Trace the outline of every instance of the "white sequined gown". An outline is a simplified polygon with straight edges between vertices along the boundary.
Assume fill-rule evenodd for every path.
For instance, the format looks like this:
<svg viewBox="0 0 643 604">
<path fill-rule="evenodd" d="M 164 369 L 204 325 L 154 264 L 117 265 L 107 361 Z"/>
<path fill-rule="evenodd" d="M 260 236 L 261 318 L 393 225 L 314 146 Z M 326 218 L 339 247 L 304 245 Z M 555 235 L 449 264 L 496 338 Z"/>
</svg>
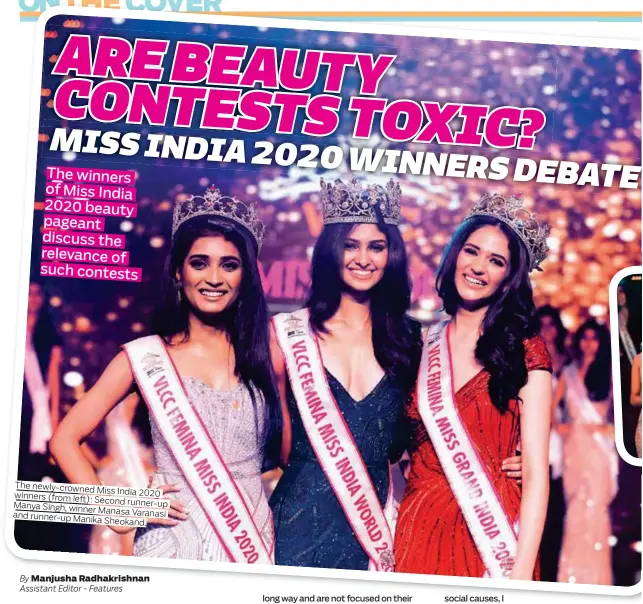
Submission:
<svg viewBox="0 0 643 604">
<path fill-rule="evenodd" d="M 196 378 L 182 377 L 183 382 L 191 404 L 195 406 L 218 449 L 246 499 L 248 507 L 268 549 L 272 551 L 274 532 L 271 513 L 263 488 L 261 479 L 263 427 L 263 399 L 255 389 L 256 412 L 247 387 L 242 384 L 231 390 L 222 392 L 211 388 Z M 153 418 L 150 417 L 157 473 L 153 477 L 152 487 L 156 487 L 164 484 L 174 484 L 180 487 L 180 492 L 170 494 L 180 500 L 190 516 L 174 527 L 151 524 L 137 531 L 134 547 L 134 556 L 225 562 L 230 561 L 205 516 L 198 502 L 177 466 Z"/>
<path fill-rule="evenodd" d="M 613 581 L 611 565 L 611 546 L 610 541 L 611 529 L 609 506 L 616 493 L 618 460 L 613 440 L 596 429 L 607 422 L 605 415 L 607 407 L 588 402 L 586 390 L 575 366 L 571 365 L 563 370 L 567 383 L 565 401 L 570 420 L 570 430 L 564 441 L 564 459 L 563 480 L 567 507 L 563 542 L 559 566 L 558 581 L 583 584 L 611 585 Z"/>
</svg>

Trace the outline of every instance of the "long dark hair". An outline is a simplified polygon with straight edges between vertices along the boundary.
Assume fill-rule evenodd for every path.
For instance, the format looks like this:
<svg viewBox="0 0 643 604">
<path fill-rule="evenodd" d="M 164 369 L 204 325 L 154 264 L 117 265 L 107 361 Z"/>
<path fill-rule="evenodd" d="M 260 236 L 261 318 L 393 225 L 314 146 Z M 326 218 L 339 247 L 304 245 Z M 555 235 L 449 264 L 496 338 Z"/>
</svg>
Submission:
<svg viewBox="0 0 643 604">
<path fill-rule="evenodd" d="M 42 299 L 41 305 L 38 311 L 38 315 L 32 333 L 32 342 L 38 358 L 43 375 L 46 375 L 49 366 L 52 348 L 61 344 L 60 337 L 56 329 L 54 321 L 51 315 L 50 299 L 51 297 L 41 282 L 34 280 L 30 280 L 29 287 L 38 287 L 40 295 Z"/>
<path fill-rule="evenodd" d="M 580 347 L 580 343 L 587 331 L 591 330 L 595 332 L 598 339 L 599 344 L 595 359 L 590 365 L 586 373 L 584 382 L 587 389 L 590 400 L 597 401 L 605 400 L 609 396 L 611 385 L 611 362 L 610 339 L 609 332 L 606 327 L 597 322 L 595 319 L 588 319 L 580 326 L 574 335 L 572 343 L 572 352 L 575 360 L 578 362 L 582 360 L 582 353 Z"/>
<path fill-rule="evenodd" d="M 220 236 L 235 245 L 241 257 L 243 272 L 239 295 L 235 303 L 218 318 L 227 331 L 235 354 L 235 373 L 248 388 L 255 408 L 257 404 L 251 384 L 262 393 L 265 402 L 264 425 L 264 466 L 266 470 L 276 466 L 279 459 L 281 440 L 281 408 L 270 356 L 268 311 L 258 269 L 256 244 L 249 232 L 231 220 L 214 216 L 199 216 L 186 221 L 179 229 L 174 237 L 171 250 L 166 262 L 160 303 L 152 321 L 153 331 L 167 342 L 180 334 L 185 342 L 189 334 L 189 314 L 193 310 L 184 297 L 178 298 L 176 276 L 195 241 L 201 237 Z"/>
<path fill-rule="evenodd" d="M 560 354 L 565 355 L 566 353 L 566 345 L 567 329 L 564 327 L 559 310 L 550 305 L 543 305 L 537 309 L 536 316 L 540 322 L 545 317 L 549 317 L 552 321 L 556 329 L 557 334 L 554 342 L 556 349 Z"/>
<path fill-rule="evenodd" d="M 411 301 L 411 285 L 404 242 L 397 227 L 380 221 L 377 226 L 387 238 L 388 260 L 382 279 L 369 291 L 372 328 L 372 340 L 376 360 L 385 372 L 394 374 L 410 387 L 416 378 L 421 350 L 421 330 L 419 324 L 407 316 Z M 325 225 L 315 245 L 311 265 L 311 284 L 306 305 L 310 311 L 311 327 L 318 333 L 328 333 L 325 324 L 337 311 L 340 304 L 342 292 L 346 287 L 342 279 L 342 270 L 345 240 L 357 224 L 351 223 Z"/>
<path fill-rule="evenodd" d="M 642 316 L 641 303 L 641 282 L 640 278 L 635 280 L 633 274 L 621 280 L 618 286 L 623 292 L 626 298 L 626 302 L 625 306 L 628 311 L 627 329 L 635 345 L 636 349 L 639 349 L 641 342 Z"/>
<path fill-rule="evenodd" d="M 461 303 L 455 281 L 455 272 L 459 253 L 471 234 L 484 226 L 496 226 L 508 238 L 510 257 L 510 272 L 492 298 L 482 323 L 482 332 L 476 344 L 475 357 L 490 375 L 489 388 L 492 403 L 503 413 L 508 410 L 510 401 L 519 399 L 519 391 L 527 383 L 524 340 L 538 334 L 538 322 L 536 318 L 531 285 L 528 277 L 529 259 L 527 249 L 514 231 L 502 222 L 490 216 L 474 216 L 463 223 L 455 232 L 444 253 L 436 278 L 436 289 L 443 302 L 445 311 L 451 316 L 455 315 Z"/>
</svg>

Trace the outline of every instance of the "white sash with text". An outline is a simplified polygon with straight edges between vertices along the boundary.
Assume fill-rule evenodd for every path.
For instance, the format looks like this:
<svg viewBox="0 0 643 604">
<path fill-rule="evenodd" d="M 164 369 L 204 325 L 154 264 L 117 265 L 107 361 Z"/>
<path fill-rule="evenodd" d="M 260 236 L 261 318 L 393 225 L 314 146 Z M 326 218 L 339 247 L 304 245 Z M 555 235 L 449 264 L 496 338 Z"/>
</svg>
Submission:
<svg viewBox="0 0 643 604">
<path fill-rule="evenodd" d="M 484 576 L 494 578 L 506 578 L 511 574 L 517 549 L 516 535 L 503 509 L 494 487 L 460 418 L 455 402 L 447 325 L 440 324 L 433 327 L 426 336 L 423 348 L 417 387 L 417 397 L 419 412 L 447 479 L 487 570 Z"/>
<path fill-rule="evenodd" d="M 279 344 L 283 354 L 290 383 L 306 433 L 322 469 L 327 477 L 358 541 L 370 559 L 369 570 L 384 571 L 394 571 L 392 528 L 380 504 L 378 497 L 358 448 L 330 389 L 325 373 L 317 340 L 310 328 L 307 308 L 291 314 L 280 314 L 273 319 Z M 387 508 L 392 520 L 393 510 L 392 485 L 390 481 Z"/>
<path fill-rule="evenodd" d="M 148 336 L 124 345 L 136 381 L 153 417 L 184 476 L 190 486 L 214 531 L 231 561 L 252 564 L 257 563 L 272 564 L 273 560 L 253 520 L 252 515 L 240 490 L 211 438 L 199 414 L 190 404 L 181 381 L 162 340 L 156 336 Z"/>
</svg>

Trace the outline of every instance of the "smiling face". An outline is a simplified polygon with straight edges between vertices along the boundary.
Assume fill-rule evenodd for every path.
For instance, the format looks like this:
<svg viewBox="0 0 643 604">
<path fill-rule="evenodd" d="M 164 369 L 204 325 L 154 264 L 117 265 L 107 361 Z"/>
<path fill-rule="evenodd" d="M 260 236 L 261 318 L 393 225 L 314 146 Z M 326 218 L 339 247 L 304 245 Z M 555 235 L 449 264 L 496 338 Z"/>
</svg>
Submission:
<svg viewBox="0 0 643 604">
<path fill-rule="evenodd" d="M 238 298 L 243 275 L 242 261 L 237 247 L 222 236 L 214 235 L 197 238 L 190 249 L 176 277 L 180 284 L 185 298 L 193 308 L 203 313 L 211 314 L 220 313 L 230 307 Z"/>
<path fill-rule="evenodd" d="M 497 226 L 485 225 L 470 234 L 458 254 L 455 272 L 455 283 L 458 294 L 463 302 L 474 302 L 490 298 L 497 292 L 508 275 L 510 270 L 510 258 L 509 241 L 503 232 Z"/>
<path fill-rule="evenodd" d="M 373 288 L 382 278 L 387 265 L 388 257 L 388 244 L 386 236 L 375 224 L 359 224 L 353 228 L 346 238 L 344 244 L 344 250 L 342 266 L 342 279 L 349 288 L 359 292 L 366 292 Z"/>
</svg>

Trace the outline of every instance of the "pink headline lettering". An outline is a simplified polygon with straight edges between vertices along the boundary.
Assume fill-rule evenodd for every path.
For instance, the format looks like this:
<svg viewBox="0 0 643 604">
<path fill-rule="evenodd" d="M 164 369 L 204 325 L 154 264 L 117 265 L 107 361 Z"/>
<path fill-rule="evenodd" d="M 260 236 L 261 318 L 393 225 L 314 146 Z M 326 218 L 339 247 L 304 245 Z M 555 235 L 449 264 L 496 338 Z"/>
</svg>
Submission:
<svg viewBox="0 0 643 604">
<path fill-rule="evenodd" d="M 272 108 L 277 108 L 276 134 L 294 134 L 300 110 L 306 117 L 302 126 L 302 134 L 319 137 L 331 135 L 338 127 L 342 105 L 347 101 L 340 95 L 348 70 L 357 70 L 359 77 L 359 96 L 348 98 L 347 107 L 354 120 L 353 138 L 366 139 L 377 133 L 392 141 L 435 142 L 445 145 L 488 146 L 505 149 L 533 149 L 537 135 L 545 126 L 547 116 L 538 108 L 504 107 L 405 99 L 390 100 L 376 97 L 378 86 L 396 59 L 396 55 L 314 50 L 303 51 L 293 48 L 257 47 L 251 50 L 247 45 L 225 44 L 206 45 L 200 42 L 180 41 L 176 43 L 171 60 L 168 82 L 161 84 L 166 68 L 162 65 L 170 49 L 169 40 L 137 39 L 134 44 L 122 38 L 101 36 L 93 48 L 90 35 L 70 35 L 51 73 L 68 78 L 56 89 L 53 108 L 61 118 L 73 121 L 89 117 L 104 123 L 122 121 L 132 124 L 166 125 L 171 102 L 178 104 L 172 125 L 191 128 L 199 105 L 203 105 L 200 128 L 260 132 L 269 126 L 273 118 Z M 323 90 L 315 95 L 305 92 L 322 82 Z M 98 82 L 89 78 L 110 78 Z M 137 80 L 129 85 L 124 80 Z M 149 82 L 158 83 L 153 89 Z"/>
</svg>

